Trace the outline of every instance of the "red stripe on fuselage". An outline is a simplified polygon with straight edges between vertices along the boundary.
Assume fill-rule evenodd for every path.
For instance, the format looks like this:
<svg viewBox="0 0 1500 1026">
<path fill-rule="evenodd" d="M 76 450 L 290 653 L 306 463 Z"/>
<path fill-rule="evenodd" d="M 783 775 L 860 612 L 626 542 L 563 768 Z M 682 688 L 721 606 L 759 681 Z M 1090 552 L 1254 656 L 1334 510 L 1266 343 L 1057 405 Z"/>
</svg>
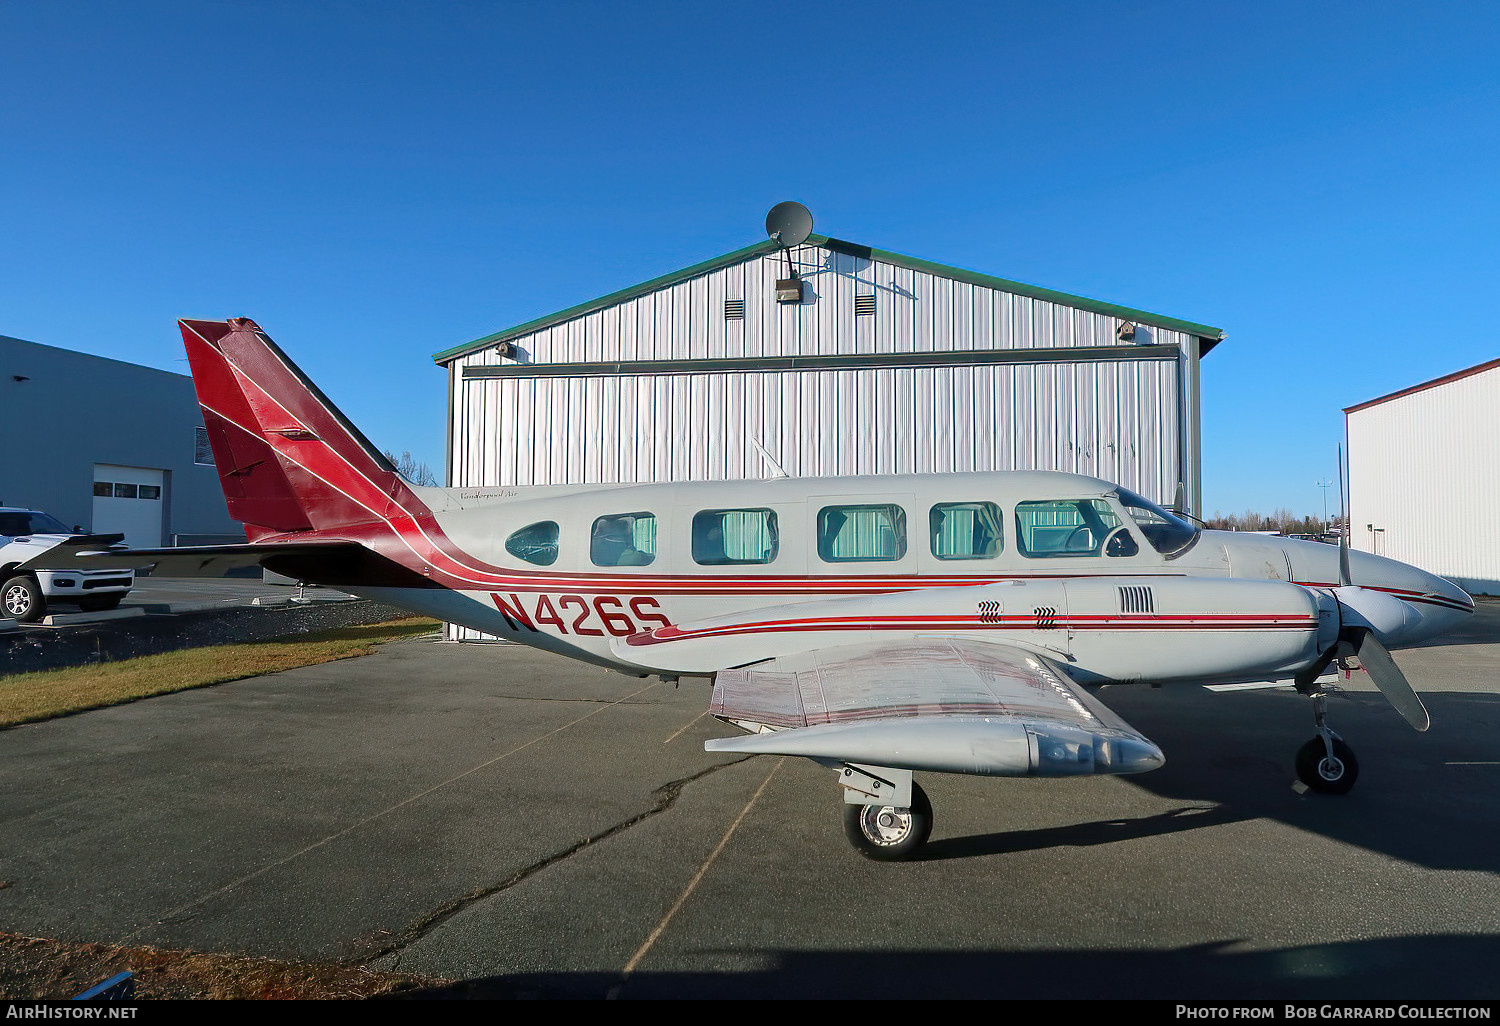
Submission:
<svg viewBox="0 0 1500 1026">
<path fill-rule="evenodd" d="M 627 637 L 625 644 L 634 648 L 681 641 L 773 631 L 928 630 L 1018 630 L 1069 629 L 1081 631 L 1109 630 L 1224 631 L 1292 631 L 1303 633 L 1317 629 L 1317 618 L 1297 614 L 1277 615 L 1234 614 L 1154 617 L 1096 616 L 1064 616 L 1053 619 L 1049 628 L 1039 628 L 1035 614 L 1002 618 L 998 622 L 992 617 L 956 615 L 868 617 L 860 616 L 789 619 L 734 624 L 693 629 L 671 626 Z"/>
</svg>

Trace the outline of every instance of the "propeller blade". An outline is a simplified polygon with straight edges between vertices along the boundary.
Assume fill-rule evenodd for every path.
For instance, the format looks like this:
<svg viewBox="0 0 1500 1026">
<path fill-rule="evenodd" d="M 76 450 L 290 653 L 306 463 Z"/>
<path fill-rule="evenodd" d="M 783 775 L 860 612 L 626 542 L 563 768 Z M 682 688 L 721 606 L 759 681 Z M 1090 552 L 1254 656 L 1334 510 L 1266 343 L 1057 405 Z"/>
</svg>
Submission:
<svg viewBox="0 0 1500 1026">
<path fill-rule="evenodd" d="M 1424 705 L 1382 643 L 1369 630 L 1359 629 L 1354 642 L 1359 659 L 1372 681 L 1401 716 L 1417 731 L 1426 731 L 1430 725 L 1430 717 Z"/>
</svg>

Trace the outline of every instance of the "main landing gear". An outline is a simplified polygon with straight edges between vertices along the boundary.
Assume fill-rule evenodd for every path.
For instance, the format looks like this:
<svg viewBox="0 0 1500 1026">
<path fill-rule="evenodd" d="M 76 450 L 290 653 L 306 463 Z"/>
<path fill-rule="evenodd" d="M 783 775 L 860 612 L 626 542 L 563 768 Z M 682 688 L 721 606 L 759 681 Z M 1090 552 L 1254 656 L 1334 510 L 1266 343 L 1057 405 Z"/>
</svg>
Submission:
<svg viewBox="0 0 1500 1026">
<path fill-rule="evenodd" d="M 933 820 L 932 805 L 922 788 L 912 780 L 912 771 L 847 764 L 838 767 L 845 800 L 843 820 L 846 838 L 861 855 L 876 861 L 904 861 L 913 858 L 930 837 Z"/>
</svg>

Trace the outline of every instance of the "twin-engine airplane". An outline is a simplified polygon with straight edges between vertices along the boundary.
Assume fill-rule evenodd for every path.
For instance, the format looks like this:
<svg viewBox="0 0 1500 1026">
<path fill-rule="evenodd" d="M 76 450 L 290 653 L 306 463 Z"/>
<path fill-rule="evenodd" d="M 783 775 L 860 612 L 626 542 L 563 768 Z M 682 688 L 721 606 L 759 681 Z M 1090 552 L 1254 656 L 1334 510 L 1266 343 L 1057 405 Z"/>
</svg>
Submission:
<svg viewBox="0 0 1500 1026">
<path fill-rule="evenodd" d="M 251 320 L 179 322 L 230 514 L 245 524 L 249 544 L 86 554 L 86 538 L 36 561 L 49 567 L 128 558 L 168 573 L 212 573 L 251 563 L 632 675 L 712 676 L 711 713 L 749 733 L 705 743 L 709 751 L 804 756 L 836 771 L 844 792 L 846 835 L 863 855 L 882 860 L 910 859 L 929 838 L 933 812 L 913 770 L 1021 777 L 1138 773 L 1163 765 L 1161 750 L 1094 697 L 1096 684 L 1292 681 L 1313 700 L 1317 733 L 1296 755 L 1297 774 L 1313 790 L 1343 794 L 1358 774 L 1353 752 L 1327 724 L 1322 675 L 1354 655 L 1398 711 L 1420 731 L 1428 714 L 1386 651 L 1444 633 L 1473 612 L 1471 597 L 1446 580 L 1393 560 L 1313 542 L 1206 530 L 1106 480 L 1063 473 L 1011 472 L 604 486 L 446 489 L 406 482 Z"/>
</svg>

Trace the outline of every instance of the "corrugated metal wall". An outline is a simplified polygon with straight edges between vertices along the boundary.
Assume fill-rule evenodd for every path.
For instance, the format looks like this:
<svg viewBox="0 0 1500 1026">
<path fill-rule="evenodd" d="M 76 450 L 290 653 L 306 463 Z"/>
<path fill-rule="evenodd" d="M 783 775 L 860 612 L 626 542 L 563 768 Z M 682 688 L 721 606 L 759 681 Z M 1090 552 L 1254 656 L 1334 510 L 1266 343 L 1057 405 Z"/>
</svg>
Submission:
<svg viewBox="0 0 1500 1026">
<path fill-rule="evenodd" d="M 1096 475 L 1168 502 L 1181 479 L 1197 501 L 1196 339 L 1179 331 L 1138 325 L 1134 344 L 1175 350 L 1064 360 L 1054 351 L 1027 362 L 916 367 L 631 374 L 585 377 L 538 365 L 533 377 L 465 377 L 465 368 L 516 366 L 489 347 L 451 361 L 450 485 L 469 486 L 761 478 L 772 475 L 753 438 L 792 476 L 1047 469 Z M 782 256 L 756 257 L 511 340 L 523 362 L 537 365 L 731 358 L 1117 348 L 1119 318 L 809 245 L 795 254 L 806 292 L 800 306 L 776 303 L 774 284 L 786 274 Z M 855 295 L 875 295 L 874 316 L 855 315 Z M 743 299 L 744 319 L 726 319 L 725 300 Z M 449 637 L 467 640 L 485 636 L 449 625 Z"/>
<path fill-rule="evenodd" d="M 1455 580 L 1468 590 L 1500 595 L 1500 533 L 1493 529 L 1493 511 L 1500 509 L 1500 405 L 1500 368 L 1495 368 L 1350 412 L 1347 419 L 1350 484 L 1350 546 L 1407 562 Z"/>
<path fill-rule="evenodd" d="M 1096 475 L 1170 502 L 1178 479 L 1177 443 L 1178 367 L 1174 360 L 1093 363 L 569 378 L 491 379 L 465 382 L 457 421 L 455 485 L 478 485 L 745 479 L 773 476 L 771 468 L 752 443 L 753 438 L 792 476 L 961 472 L 1003 469 L 1051 469 Z"/>
<path fill-rule="evenodd" d="M 1169 501 L 1179 480 L 1194 478 L 1196 467 L 1182 468 L 1184 410 L 1187 357 L 898 368 L 635 375 L 611 377 L 464 378 L 465 367 L 510 365 L 490 348 L 453 360 L 450 482 L 456 486 L 754 478 L 770 473 L 752 438 L 794 476 L 1051 468 L 1098 475 Z M 524 362 L 538 364 L 822 355 L 1117 347 L 1117 318 L 812 245 L 795 254 L 806 292 L 801 305 L 777 304 L 773 284 L 786 273 L 781 256 L 754 258 L 513 340 Z M 1186 347 L 1194 340 L 1180 332 L 1141 326 L 1134 343 Z M 855 294 L 875 295 L 874 316 L 856 316 Z M 726 299 L 744 299 L 743 320 L 725 319 Z"/>
</svg>

